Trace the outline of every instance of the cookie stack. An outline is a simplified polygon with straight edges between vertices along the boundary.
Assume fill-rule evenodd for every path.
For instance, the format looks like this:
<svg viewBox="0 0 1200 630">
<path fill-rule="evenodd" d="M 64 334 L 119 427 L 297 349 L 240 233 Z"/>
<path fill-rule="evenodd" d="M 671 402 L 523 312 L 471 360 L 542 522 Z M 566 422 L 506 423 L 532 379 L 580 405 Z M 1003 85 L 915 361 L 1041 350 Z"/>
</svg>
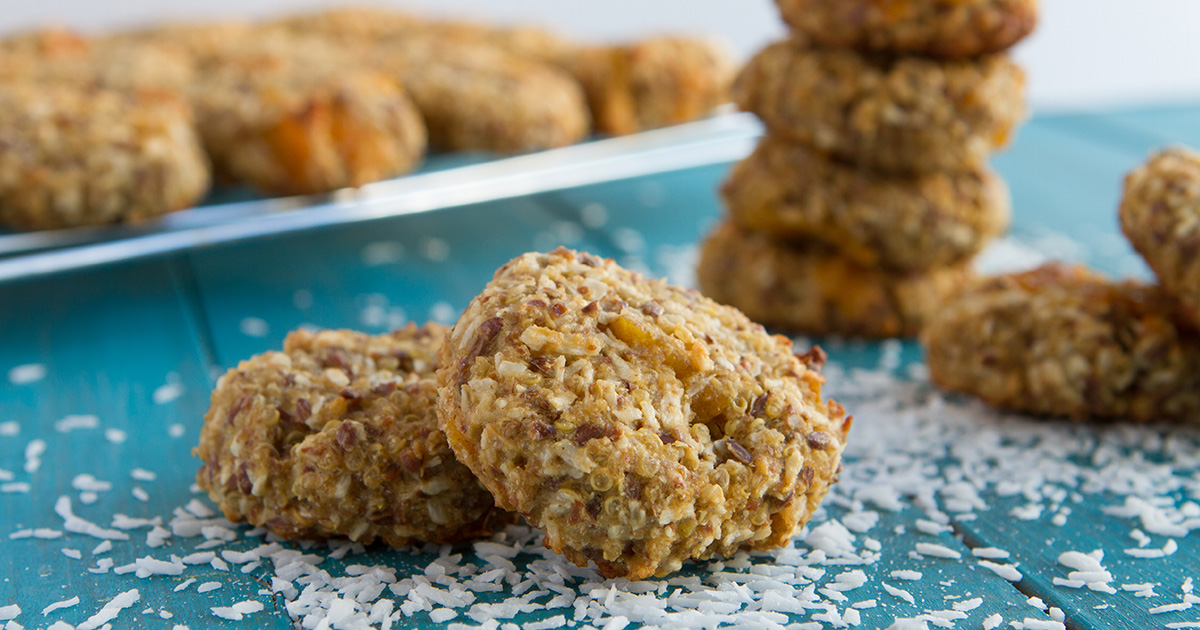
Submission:
<svg viewBox="0 0 1200 630">
<path fill-rule="evenodd" d="M 735 102 L 764 121 L 768 132 L 753 154 L 735 168 L 721 191 L 731 216 L 704 243 L 698 275 L 702 290 L 712 298 L 735 306 L 760 323 L 812 333 L 874 337 L 913 336 L 947 293 L 955 291 L 970 274 L 971 258 L 1008 227 L 1010 207 L 1006 184 L 985 165 L 989 154 L 1007 143 L 1023 114 L 1024 73 L 1003 52 L 1033 30 L 1037 15 L 1037 0 L 923 0 L 900 3 L 874 0 L 777 0 L 792 36 L 759 52 L 735 80 Z"/>
</svg>

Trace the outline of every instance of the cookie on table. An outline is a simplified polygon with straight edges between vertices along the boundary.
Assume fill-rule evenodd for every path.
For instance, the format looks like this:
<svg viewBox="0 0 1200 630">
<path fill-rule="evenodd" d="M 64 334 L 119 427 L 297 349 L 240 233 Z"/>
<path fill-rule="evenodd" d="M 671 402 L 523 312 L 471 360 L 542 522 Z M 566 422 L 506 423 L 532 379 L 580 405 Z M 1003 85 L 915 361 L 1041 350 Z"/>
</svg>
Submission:
<svg viewBox="0 0 1200 630">
<path fill-rule="evenodd" d="M 1038 0 L 775 0 L 784 18 L 795 31 L 823 46 L 881 52 L 949 58 L 967 58 L 1004 51 L 1032 32 L 1038 20 Z"/>
<path fill-rule="evenodd" d="M 729 100 L 729 89 L 735 70 L 728 53 L 717 43 L 695 38 L 675 37 L 656 37 L 624 45 L 584 47 L 562 53 L 555 61 L 580 81 L 586 92 L 596 131 L 616 135 L 626 134 L 699 119 Z"/>
<path fill-rule="evenodd" d="M 776 42 L 759 52 L 740 73 L 733 86 L 733 97 L 740 107 L 760 117 L 772 135 L 807 145 L 866 168 L 901 173 L 981 169 L 990 153 L 1008 144 L 1016 124 L 1024 117 L 1024 73 L 1005 56 L 995 55 L 968 60 L 940 60 L 917 57 L 893 57 L 865 54 L 851 50 L 813 48 L 797 39 Z"/>
<path fill-rule="evenodd" d="M 545 532 L 544 544 L 581 566 L 593 560 L 603 576 L 635 579 L 674 572 L 687 560 L 730 554 L 740 548 L 769 549 L 785 544 L 810 517 L 836 477 L 850 421 L 837 403 L 821 400 L 822 379 L 810 352 L 805 361 L 793 355 L 790 340 L 768 334 L 740 313 L 687 290 L 648 279 L 594 256 L 561 249 L 547 254 L 525 254 L 504 265 L 456 323 L 440 352 L 439 419 L 458 458 L 475 472 L 503 508 L 517 511 Z"/>
<path fill-rule="evenodd" d="M 354 55 L 317 39 L 263 34 L 199 62 L 199 78 L 190 91 L 200 133 L 218 176 L 277 194 L 310 194 L 365 184 L 411 171 L 422 158 L 426 145 L 426 132 L 419 113 L 399 82 L 380 72 L 358 69 Z"/>
<path fill-rule="evenodd" d="M 1174 148 L 1156 154 L 1146 163 L 1126 176 L 1124 197 L 1120 209 L 1120 220 L 1125 234 L 1155 272 L 1164 288 L 1180 302 L 1195 325 L 1200 327 L 1200 153 L 1184 148 Z"/>
<path fill-rule="evenodd" d="M 716 301 L 736 307 L 750 318 L 765 325 L 808 334 L 879 338 L 916 336 L 945 298 L 966 283 L 971 273 L 968 261 L 918 272 L 896 272 L 861 266 L 831 247 L 816 241 L 791 242 L 774 240 L 758 232 L 743 231 L 727 221 L 718 226 L 702 245 L 698 270 L 699 288 Z"/>
<path fill-rule="evenodd" d="M 1027 272 L 986 279 L 944 304 L 932 317 L 922 339 L 932 380 L 945 389 L 968 393 L 1002 409 L 1069 418 L 1124 419 L 1139 421 L 1200 419 L 1200 337 L 1178 317 L 1173 300 L 1160 287 L 1129 281 L 1116 283 L 1083 267 L 1055 263 Z"/>
<path fill-rule="evenodd" d="M 123 91 L 18 81 L 0 83 L 0 225 L 17 230 L 51 229 L 133 222 L 192 206 L 206 194 L 210 180 L 209 166 L 193 127 L 192 113 L 185 101 L 166 93 Z"/>
<path fill-rule="evenodd" d="M 412 324 L 393 333 L 373 336 L 350 331 L 295 331 L 287 336 L 282 352 L 267 352 L 242 362 L 217 381 L 195 455 L 203 461 L 196 480 L 229 519 L 261 526 L 286 539 L 344 537 L 366 544 L 378 541 L 396 547 L 419 541 L 446 543 L 488 534 L 491 526 L 507 519 L 495 509 L 491 497 L 467 468 L 457 462 L 436 422 L 436 354 L 447 329 L 433 323 L 419 328 Z"/>
<path fill-rule="evenodd" d="M 590 120 L 584 95 L 579 85 L 560 69 L 544 63 L 512 54 L 489 44 L 442 39 L 435 36 L 416 35 L 381 42 L 366 49 L 364 64 L 397 79 L 403 85 L 421 113 L 427 127 L 431 146 L 443 150 L 477 150 L 511 153 L 559 147 L 580 141 L 589 133 Z"/>
<path fill-rule="evenodd" d="M 862 266 L 904 271 L 917 271 L 955 263 L 974 255 L 1008 228 L 1011 213 L 1008 191 L 1004 181 L 987 168 L 913 175 L 894 175 L 848 165 L 795 143 L 766 137 L 748 159 L 737 164 L 720 190 L 732 221 L 744 230 L 763 232 L 776 239 L 818 240 L 834 246 L 842 255 Z"/>
</svg>

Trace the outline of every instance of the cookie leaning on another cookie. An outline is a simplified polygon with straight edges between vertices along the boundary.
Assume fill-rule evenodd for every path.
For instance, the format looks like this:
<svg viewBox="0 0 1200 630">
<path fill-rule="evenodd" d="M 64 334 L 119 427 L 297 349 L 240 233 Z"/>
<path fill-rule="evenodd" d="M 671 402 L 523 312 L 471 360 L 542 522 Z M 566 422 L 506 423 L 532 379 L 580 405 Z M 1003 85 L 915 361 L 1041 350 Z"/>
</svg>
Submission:
<svg viewBox="0 0 1200 630">
<path fill-rule="evenodd" d="M 750 61 L 734 82 L 733 95 L 740 108 L 761 117 L 771 135 L 803 144 L 866 168 L 899 173 L 981 169 L 990 153 L 1008 143 L 1016 125 L 1024 116 L 1024 73 L 1011 61 L 1000 54 L 968 60 L 938 60 L 918 57 L 898 58 L 840 50 L 813 48 L 798 40 L 787 40 L 767 46 Z"/>
<path fill-rule="evenodd" d="M 874 0 L 776 0 L 785 20 L 798 32 L 827 47 L 845 47 L 868 51 L 920 55 L 947 58 L 967 58 L 1006 50 L 1030 33 L 1036 25 L 1038 17 L 1038 0 L 908 0 L 893 2 Z"/>
<path fill-rule="evenodd" d="M 972 394 L 999 408 L 1079 419 L 1090 418 L 1130 419 L 1135 421 L 1200 420 L 1200 335 L 1182 322 L 1170 297 L 1159 287 L 1132 282 L 1113 282 L 1080 266 L 1050 264 L 1033 271 L 986 279 L 946 303 L 933 316 L 922 337 L 933 382 L 947 389 Z"/>
<path fill-rule="evenodd" d="M 1164 288 L 1182 304 L 1194 325 L 1200 326 L 1200 154 L 1188 149 L 1177 148 L 1161 152 L 1126 177 L 1124 197 L 1120 209 L 1120 219 L 1124 233 L 1155 272 Z"/>
<path fill-rule="evenodd" d="M 1010 201 L 1005 183 L 989 169 L 896 176 L 848 165 L 796 144 L 769 137 L 762 140 L 753 154 L 735 167 L 720 191 L 734 223 L 746 230 L 763 232 L 775 239 L 817 239 L 835 247 L 844 256 L 865 267 L 880 267 L 900 271 L 919 271 L 958 262 L 973 255 L 1007 228 L 1010 217 Z"/>
<path fill-rule="evenodd" d="M 792 354 L 789 340 L 770 336 L 740 313 L 697 294 L 622 269 L 612 261 L 561 249 L 547 254 L 526 254 L 504 265 L 456 323 L 440 352 L 439 419 L 453 450 L 493 493 L 499 506 L 519 512 L 546 532 L 544 544 L 581 566 L 593 560 L 603 576 L 635 579 L 674 572 L 687 560 L 730 554 L 740 548 L 768 549 L 785 544 L 811 516 L 836 476 L 849 422 L 839 404 L 821 401 L 822 376 Z"/>
<path fill-rule="evenodd" d="M 244 361 L 220 378 L 195 453 L 204 463 L 197 475 L 198 483 L 231 521 L 247 521 L 288 539 L 342 536 L 367 544 L 378 541 L 397 547 L 416 541 L 446 543 L 488 534 L 492 526 L 509 520 L 467 468 L 456 461 L 435 421 L 436 354 L 446 329 L 430 323 L 420 328 L 413 325 L 390 334 L 373 336 L 350 331 L 292 332 L 286 339 L 283 352 L 269 352 Z"/>
<path fill-rule="evenodd" d="M 916 336 L 946 297 L 962 286 L 972 274 L 968 261 L 918 272 L 895 272 L 861 266 L 828 245 L 815 241 L 788 242 L 771 239 L 760 233 L 740 230 L 728 221 L 718 226 L 702 245 L 697 273 L 700 288 L 709 297 L 739 309 L 755 321 L 774 327 L 811 334 L 875 338 Z"/>
</svg>

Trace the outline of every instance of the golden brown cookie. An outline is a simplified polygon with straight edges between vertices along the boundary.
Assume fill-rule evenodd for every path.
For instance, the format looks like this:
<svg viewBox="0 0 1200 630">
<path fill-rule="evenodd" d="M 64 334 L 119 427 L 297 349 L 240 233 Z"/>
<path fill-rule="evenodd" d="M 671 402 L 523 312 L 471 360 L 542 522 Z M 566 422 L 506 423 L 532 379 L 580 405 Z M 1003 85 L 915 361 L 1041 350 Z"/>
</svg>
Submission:
<svg viewBox="0 0 1200 630">
<path fill-rule="evenodd" d="M 767 334 L 741 314 L 690 291 L 648 279 L 592 255 L 561 249 L 547 254 L 526 254 L 502 266 L 454 327 L 440 353 L 439 417 L 455 454 L 477 474 L 503 508 L 515 510 L 546 532 L 544 544 L 581 566 L 593 560 L 603 576 L 635 579 L 674 572 L 687 560 L 729 554 L 741 548 L 768 549 L 785 544 L 810 517 L 836 477 L 849 421 L 838 403 L 821 401 L 821 374 L 792 354 L 791 341 Z"/>
<path fill-rule="evenodd" d="M 718 226 L 702 245 L 698 270 L 699 286 L 704 293 L 715 300 L 738 308 L 753 320 L 769 326 L 805 333 L 823 335 L 829 334 L 873 338 L 916 336 L 946 297 L 958 289 L 970 276 L 969 260 L 920 272 L 894 272 L 861 266 L 825 244 L 814 241 L 790 242 L 773 240 L 760 233 L 744 231 L 727 222 Z"/>
<path fill-rule="evenodd" d="M 1156 154 L 1144 165 L 1131 172 L 1125 179 L 1125 193 L 1120 209 L 1120 220 L 1125 234 L 1155 272 L 1166 291 L 1179 300 L 1194 324 L 1200 327 L 1200 154 L 1186 148 L 1174 148 Z"/>
<path fill-rule="evenodd" d="M 795 39 L 774 43 L 758 53 L 738 75 L 732 92 L 739 107 L 760 117 L 773 135 L 804 144 L 863 167 L 900 173 L 981 169 L 990 153 L 1008 143 L 1017 124 L 1025 115 L 1023 71 L 1005 56 L 995 55 L 968 60 L 939 60 L 917 57 L 893 57 L 863 54 L 851 50 L 812 48 Z"/>
<path fill-rule="evenodd" d="M 323 41 L 274 33 L 236 41 L 240 44 L 199 60 L 199 79 L 189 91 L 202 137 L 219 176 L 277 194 L 308 194 L 361 185 L 408 172 L 421 160 L 426 144 L 426 133 L 419 113 L 398 82 L 383 73 L 359 69 L 353 54 Z"/>
<path fill-rule="evenodd" d="M 1038 19 L 1038 0 L 776 0 L 784 18 L 795 31 L 823 46 L 947 58 L 967 58 L 1004 51 L 1033 31 Z"/>
<path fill-rule="evenodd" d="M 92 39 L 68 30 L 50 29 L 28 32 L 0 42 L 0 81 L 11 83 L 21 81 L 62 84 L 78 88 L 98 88 L 128 90 L 158 90 L 181 95 L 196 75 L 190 59 L 178 50 L 144 41 L 116 39 Z"/>
<path fill-rule="evenodd" d="M 902 271 L 918 271 L 955 263 L 971 257 L 1008 228 L 1011 207 L 1006 184 L 989 169 L 907 175 L 894 175 L 848 165 L 792 142 L 766 137 L 750 157 L 736 166 L 720 190 L 733 222 L 745 230 L 765 233 L 776 239 L 819 240 L 835 247 L 839 253 L 860 265 Z"/>
<path fill-rule="evenodd" d="M 1142 421 L 1200 419 L 1200 339 L 1176 314 L 1174 302 L 1159 287 L 1132 282 L 1113 282 L 1080 266 L 1050 264 L 1033 271 L 985 279 L 945 304 L 933 316 L 922 338 L 932 380 L 942 388 L 972 394 L 997 407 L 1043 415 Z"/>
<path fill-rule="evenodd" d="M 716 107 L 728 101 L 734 67 L 727 52 L 716 43 L 694 38 L 674 37 L 656 37 L 625 45 L 584 47 L 565 52 L 555 61 L 580 81 L 586 92 L 597 132 L 619 135 L 685 122 L 706 116 Z"/>
<path fill-rule="evenodd" d="M 419 541 L 447 543 L 487 534 L 492 525 L 507 519 L 494 508 L 492 498 L 466 467 L 457 462 L 436 422 L 436 354 L 447 329 L 433 323 L 419 328 L 410 324 L 407 328 L 377 337 L 350 331 L 291 332 L 281 352 L 269 352 L 242 362 L 218 381 L 195 454 L 204 462 L 196 479 L 229 520 L 246 521 L 287 539 L 343 536 L 367 544 L 377 541 L 396 547 Z"/>
<path fill-rule="evenodd" d="M 510 153 L 558 147 L 577 142 L 587 135 L 590 123 L 586 102 L 579 85 L 559 69 L 532 59 L 517 56 L 489 44 L 441 39 L 427 34 L 385 41 L 370 47 L 365 56 L 365 64 L 399 80 L 405 87 L 423 116 L 432 146 L 444 150 L 482 150 Z"/>
<path fill-rule="evenodd" d="M 166 93 L 121 91 L 47 83 L 0 82 L 0 225 L 20 230 L 50 229 L 138 221 L 194 205 L 206 193 L 210 179 L 209 166 L 193 128 L 192 113 L 185 102 Z"/>
<path fill-rule="evenodd" d="M 371 46 L 425 38 L 437 40 L 442 50 L 437 57 L 453 58 L 455 47 L 487 45 L 522 58 L 556 66 L 568 72 L 585 90 L 595 132 L 620 135 L 700 118 L 727 101 L 734 67 L 727 50 L 717 43 L 697 38 L 662 36 L 616 45 L 590 46 L 574 43 L 552 31 L 534 26 L 499 26 L 467 21 L 433 19 L 382 8 L 341 8 L 290 17 L 276 23 L 285 29 Z"/>
</svg>

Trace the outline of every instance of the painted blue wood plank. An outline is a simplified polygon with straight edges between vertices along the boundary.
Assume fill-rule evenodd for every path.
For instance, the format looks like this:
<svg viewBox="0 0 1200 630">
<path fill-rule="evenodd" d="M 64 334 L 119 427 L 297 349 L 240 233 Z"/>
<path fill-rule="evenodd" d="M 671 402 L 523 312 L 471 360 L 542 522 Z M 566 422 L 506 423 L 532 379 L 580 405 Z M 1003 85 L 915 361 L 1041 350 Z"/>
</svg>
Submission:
<svg viewBox="0 0 1200 630">
<path fill-rule="evenodd" d="M 209 608 L 248 599 L 264 601 L 269 611 L 273 602 L 257 593 L 262 586 L 249 575 L 212 571 L 206 579 L 222 581 L 224 587 L 207 595 L 181 598 L 172 589 L 184 579 L 163 575 L 140 580 L 133 574 L 93 573 L 106 558 L 119 567 L 147 555 L 166 561 L 171 554 L 186 555 L 201 539 L 172 538 L 156 549 L 146 545 L 148 526 L 124 531 L 132 540 L 113 540 L 111 551 L 95 551 L 102 540 L 66 530 L 59 501 L 68 500 L 73 514 L 110 530 L 116 513 L 139 519 L 172 519 L 172 510 L 189 502 L 196 466 L 189 454 L 195 441 L 208 394 L 208 369 L 166 264 L 160 261 L 58 278 L 52 282 L 15 284 L 0 288 L 0 372 L 26 365 L 0 384 L 0 508 L 0 607 L 16 603 L 23 611 L 14 621 L 32 629 L 60 620 L 77 625 L 98 612 L 109 599 L 136 588 L 140 599 L 112 622 L 122 628 L 163 628 L 179 622 L 197 627 L 231 626 L 212 616 Z M 43 615 L 45 606 L 78 596 L 79 604 Z M 263 627 L 289 627 L 285 617 L 259 615 Z"/>
</svg>

